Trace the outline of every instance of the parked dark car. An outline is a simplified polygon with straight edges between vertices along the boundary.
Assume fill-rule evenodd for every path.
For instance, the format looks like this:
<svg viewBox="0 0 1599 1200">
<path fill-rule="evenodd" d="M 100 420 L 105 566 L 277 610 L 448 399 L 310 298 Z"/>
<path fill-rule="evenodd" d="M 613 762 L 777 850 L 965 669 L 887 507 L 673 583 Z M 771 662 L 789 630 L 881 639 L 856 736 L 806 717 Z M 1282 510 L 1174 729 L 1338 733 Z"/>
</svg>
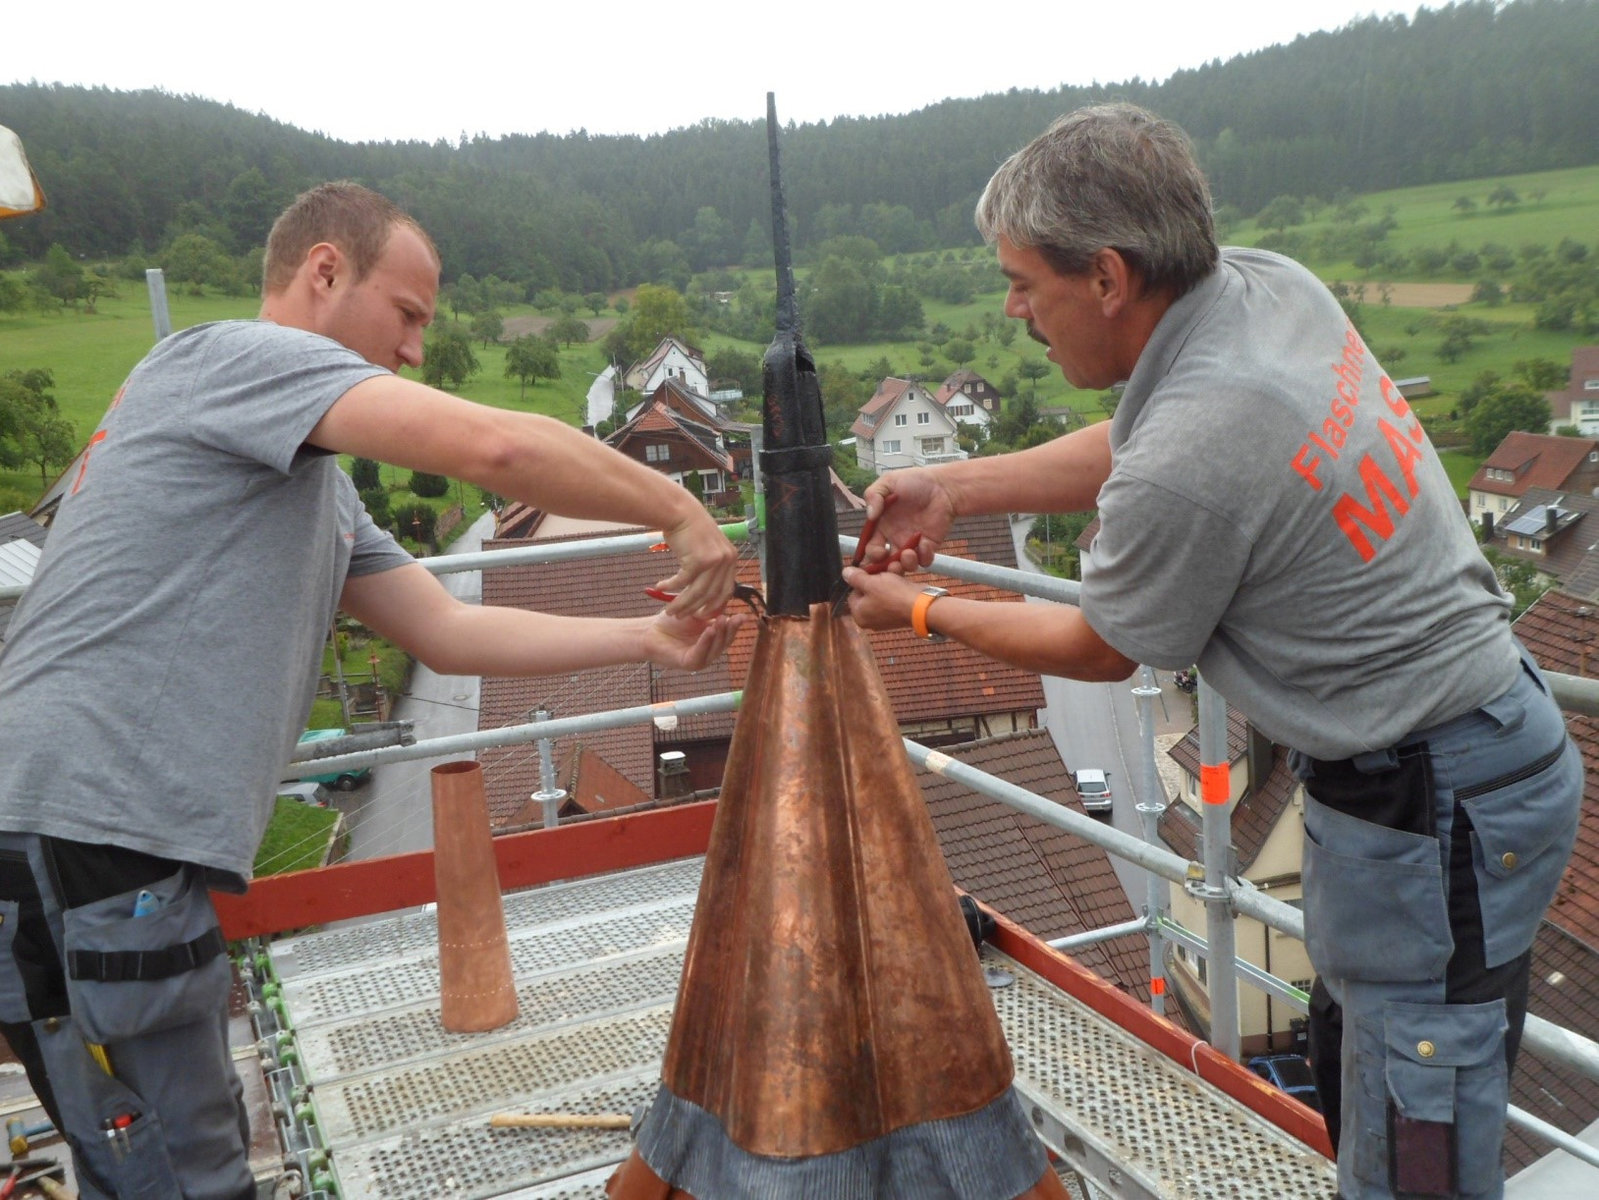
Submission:
<svg viewBox="0 0 1599 1200">
<path fill-rule="evenodd" d="M 307 781 L 327 785 L 341 792 L 351 791 L 371 777 L 370 766 L 334 773 L 306 777 Z M 341 728 L 307 729 L 298 739 L 299 745 L 348 736 L 349 731 Z"/>
<path fill-rule="evenodd" d="M 1296 1054 L 1275 1054 L 1251 1058 L 1247 1064 L 1248 1068 L 1265 1080 L 1318 1112 L 1322 1109 L 1315 1088 L 1311 1067 L 1305 1058 Z"/>
</svg>

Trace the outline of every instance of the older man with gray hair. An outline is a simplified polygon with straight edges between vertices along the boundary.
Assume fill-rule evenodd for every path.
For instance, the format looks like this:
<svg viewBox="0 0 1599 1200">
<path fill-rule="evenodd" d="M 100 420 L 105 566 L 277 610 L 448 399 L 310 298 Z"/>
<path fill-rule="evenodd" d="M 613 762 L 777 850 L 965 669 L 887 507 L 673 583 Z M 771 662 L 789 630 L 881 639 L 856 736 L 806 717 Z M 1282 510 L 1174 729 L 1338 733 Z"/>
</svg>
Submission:
<svg viewBox="0 0 1599 1200">
<path fill-rule="evenodd" d="M 882 516 L 870 555 L 890 572 L 846 571 L 855 619 L 870 628 L 910 625 L 919 636 L 946 635 L 1009 663 L 1079 679 L 1122 680 L 1141 662 L 1173 670 L 1193 665 L 1262 731 L 1291 750 L 1290 763 L 1306 789 L 1303 883 L 1308 950 L 1319 977 L 1312 999 L 1311 1045 L 1344 1200 L 1390 1197 L 1499 1197 L 1507 1083 L 1524 1021 L 1532 939 L 1573 846 L 1583 765 L 1540 672 L 1510 632 L 1509 603 L 1481 553 L 1422 425 L 1329 291 L 1301 265 L 1262 250 L 1216 247 L 1208 188 L 1182 130 L 1137 106 L 1112 105 L 1073 111 L 999 167 L 978 203 L 977 221 L 1010 283 L 1005 305 L 1076 388 L 1125 386 L 1113 418 L 1022 452 L 889 473 L 868 488 L 868 516 Z M 1084 562 L 1080 607 L 988 604 L 923 588 L 908 575 L 928 564 L 959 514 L 1079 511 L 1097 507 L 1102 526 Z"/>
</svg>

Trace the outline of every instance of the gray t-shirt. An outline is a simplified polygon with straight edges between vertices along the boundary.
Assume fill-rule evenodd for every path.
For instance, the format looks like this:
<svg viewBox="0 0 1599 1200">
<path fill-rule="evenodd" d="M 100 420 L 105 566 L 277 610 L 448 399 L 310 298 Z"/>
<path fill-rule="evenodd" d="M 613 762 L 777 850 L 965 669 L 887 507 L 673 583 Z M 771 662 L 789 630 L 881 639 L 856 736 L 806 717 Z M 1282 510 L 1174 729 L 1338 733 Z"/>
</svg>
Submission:
<svg viewBox="0 0 1599 1200">
<path fill-rule="evenodd" d="M 1390 745 L 1406 734 L 1466 712 L 1504 692 L 1514 682 L 1518 659 L 1508 624 L 1509 603 L 1480 552 L 1448 479 L 1414 413 L 1363 344 L 1330 292 L 1303 267 L 1269 252 L 1227 248 L 1217 271 L 1165 313 L 1134 369 L 1112 421 L 1113 472 L 1098 497 L 1101 527 L 1083 567 L 1082 609 L 1091 626 L 1114 648 L 1134 660 L 1174 670 L 1197 662 L 1206 678 L 1273 740 L 1319 758 L 1335 759 Z"/>
<path fill-rule="evenodd" d="M 327 631 L 347 575 L 374 573 L 411 561 L 409 555 L 371 522 L 336 458 L 303 443 L 332 404 L 354 384 L 385 372 L 329 338 L 264 322 L 236 321 L 194 327 L 163 340 L 132 372 L 93 437 L 53 525 L 35 579 L 19 605 L 0 664 L 0 828 L 126 847 L 207 866 L 218 885 L 242 890 L 273 804 L 274 788 L 309 713 Z"/>
</svg>

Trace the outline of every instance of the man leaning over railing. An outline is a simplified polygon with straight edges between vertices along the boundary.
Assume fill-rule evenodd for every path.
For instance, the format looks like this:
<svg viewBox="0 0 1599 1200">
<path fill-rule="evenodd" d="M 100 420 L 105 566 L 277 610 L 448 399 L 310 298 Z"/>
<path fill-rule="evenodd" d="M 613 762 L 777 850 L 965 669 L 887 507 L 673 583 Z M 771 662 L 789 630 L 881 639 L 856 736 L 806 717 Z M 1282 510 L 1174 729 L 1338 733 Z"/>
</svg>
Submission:
<svg viewBox="0 0 1599 1200">
<path fill-rule="evenodd" d="M 871 629 L 909 625 L 921 636 L 946 635 L 1006 662 L 1076 679 L 1121 680 L 1140 662 L 1173 670 L 1193 665 L 1260 729 L 1284 746 L 1307 792 L 1303 878 L 1307 950 L 1319 976 L 1311 1004 L 1311 1050 L 1345 1200 L 1391 1197 L 1500 1197 L 1507 1083 L 1524 1022 L 1532 939 L 1573 845 L 1582 788 L 1582 762 L 1540 672 L 1509 631 L 1509 610 L 1419 421 L 1326 288 L 1298 264 L 1265 251 L 1216 247 L 1207 186 L 1180 129 L 1134 106 L 1116 105 L 1074 111 L 1004 163 L 985 188 L 976 217 L 1010 283 L 1006 306 L 1076 388 L 1125 387 L 1113 418 L 1027 451 L 887 474 L 867 489 L 868 516 L 882 516 L 869 557 L 894 562 L 890 573 L 846 570 L 854 619 Z M 1078 511 L 1097 506 L 1102 526 L 1084 563 L 1080 607 L 980 603 L 923 588 L 906 575 L 929 563 L 957 515 Z"/>
<path fill-rule="evenodd" d="M 96 432 L 56 519 L 37 573 L 9 628 L 0 679 L 0 1022 L 45 1107 L 71 1143 L 82 1196 L 243 1200 L 256 1194 L 247 1160 L 249 1137 L 226 1034 L 230 970 L 207 889 L 244 890 L 282 771 L 310 710 L 325 631 L 338 606 L 442 673 L 523 676 L 645 660 L 693 670 L 724 650 L 736 622 L 718 613 L 733 589 L 737 555 L 697 500 L 661 475 L 552 419 L 482 407 L 397 376 L 401 365 L 421 365 L 423 329 L 433 317 L 441 261 L 428 235 L 384 198 L 354 184 L 326 184 L 299 197 L 268 237 L 261 320 L 207 324 L 168 336 L 134 369 Z M 662 528 L 680 569 L 659 586 L 679 595 L 655 618 L 587 619 L 460 603 L 366 514 L 335 454 L 352 454 L 462 479 L 550 511 Z"/>
</svg>

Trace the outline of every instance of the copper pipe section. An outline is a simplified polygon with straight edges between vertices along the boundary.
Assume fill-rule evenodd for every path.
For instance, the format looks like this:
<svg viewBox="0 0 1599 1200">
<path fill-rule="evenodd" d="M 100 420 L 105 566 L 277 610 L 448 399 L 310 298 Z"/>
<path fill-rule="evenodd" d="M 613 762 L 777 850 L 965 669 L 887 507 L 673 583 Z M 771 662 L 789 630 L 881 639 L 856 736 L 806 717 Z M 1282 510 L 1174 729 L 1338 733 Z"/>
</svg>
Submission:
<svg viewBox="0 0 1599 1200">
<path fill-rule="evenodd" d="M 751 1154 L 789 1158 L 836 1153 L 908 1125 L 973 1112 L 1005 1092 L 1014 1074 L 1008 1049 L 957 905 L 952 883 L 864 633 L 819 602 L 805 618 L 770 618 L 762 624 L 724 777 L 663 1069 L 663 1082 L 674 1094 L 715 1115 L 734 1144 Z"/>
<path fill-rule="evenodd" d="M 473 761 L 458 761 L 435 766 L 431 772 L 439 949 L 441 1022 L 451 1032 L 479 1032 L 499 1028 L 517 1017 L 518 1007 L 480 765 Z"/>
</svg>

